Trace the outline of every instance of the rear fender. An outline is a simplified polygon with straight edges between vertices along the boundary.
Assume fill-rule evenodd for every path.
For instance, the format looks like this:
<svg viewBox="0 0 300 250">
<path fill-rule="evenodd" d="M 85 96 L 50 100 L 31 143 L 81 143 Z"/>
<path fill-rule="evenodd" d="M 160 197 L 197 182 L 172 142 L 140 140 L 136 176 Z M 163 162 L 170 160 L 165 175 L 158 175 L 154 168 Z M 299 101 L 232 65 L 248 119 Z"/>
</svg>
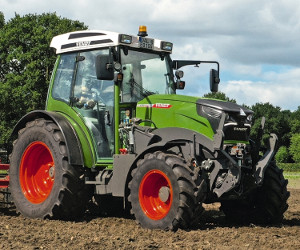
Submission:
<svg viewBox="0 0 300 250">
<path fill-rule="evenodd" d="M 76 132 L 73 127 L 64 116 L 60 114 L 55 112 L 51 112 L 43 110 L 37 110 L 29 113 L 22 117 L 16 125 L 13 130 L 11 137 L 13 138 L 17 137 L 18 131 L 26 126 L 27 122 L 40 118 L 44 118 L 44 119 L 53 121 L 59 128 L 65 140 L 68 153 L 69 164 L 73 165 L 77 165 L 84 166 L 83 155 L 80 142 Z"/>
</svg>

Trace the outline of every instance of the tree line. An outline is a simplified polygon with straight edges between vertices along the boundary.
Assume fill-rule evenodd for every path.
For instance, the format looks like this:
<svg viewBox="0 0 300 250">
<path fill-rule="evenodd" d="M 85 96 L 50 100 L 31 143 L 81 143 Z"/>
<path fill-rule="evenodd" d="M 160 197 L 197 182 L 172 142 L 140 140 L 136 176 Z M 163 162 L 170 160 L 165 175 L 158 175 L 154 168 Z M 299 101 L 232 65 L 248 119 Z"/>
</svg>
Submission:
<svg viewBox="0 0 300 250">
<path fill-rule="evenodd" d="M 49 47 L 52 38 L 57 35 L 68 32 L 87 29 L 87 27 L 81 22 L 59 17 L 54 13 L 45 13 L 40 15 L 34 14 L 30 14 L 23 16 L 17 15 L 6 23 L 3 13 L 0 12 L 0 148 L 6 148 L 6 144 L 9 140 L 12 130 L 19 119 L 27 113 L 33 110 L 44 109 L 47 92 L 53 67 L 55 63 L 56 57 L 55 51 Z"/>
<path fill-rule="evenodd" d="M 44 108 L 49 83 L 52 71 L 56 58 L 54 50 L 48 46 L 52 38 L 57 35 L 68 32 L 87 29 L 87 26 L 81 22 L 59 17 L 56 13 L 30 14 L 23 16 L 16 14 L 14 18 L 5 23 L 4 13 L 0 12 L 0 121 L 0 148 L 6 148 L 9 141 L 10 135 L 14 126 L 22 116 L 31 111 Z M 274 133 L 278 135 L 279 141 L 279 150 L 275 158 L 281 162 L 300 162 L 300 105 L 296 111 L 283 110 L 268 103 L 258 103 L 248 108 L 254 110 L 253 124 L 251 137 L 256 139 L 262 115 L 266 117 L 265 134 L 263 140 L 266 144 L 268 133 Z M 210 94 L 204 96 L 228 101 L 237 102 L 235 100 L 228 97 L 223 93 Z"/>
</svg>

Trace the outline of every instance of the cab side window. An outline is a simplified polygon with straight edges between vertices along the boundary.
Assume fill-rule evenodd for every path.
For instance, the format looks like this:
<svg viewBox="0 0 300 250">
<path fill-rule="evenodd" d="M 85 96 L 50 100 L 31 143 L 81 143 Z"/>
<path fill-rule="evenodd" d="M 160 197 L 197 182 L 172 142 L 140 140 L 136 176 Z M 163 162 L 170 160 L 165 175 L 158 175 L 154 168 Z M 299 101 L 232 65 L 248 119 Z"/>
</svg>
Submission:
<svg viewBox="0 0 300 250">
<path fill-rule="evenodd" d="M 72 53 L 68 54 L 65 54 L 61 55 L 58 67 L 55 76 L 54 87 L 53 85 L 52 94 L 53 98 L 69 103 L 71 93 L 70 93 L 75 64 L 76 53 Z"/>
<path fill-rule="evenodd" d="M 84 120 L 86 125 L 93 136 L 95 150 L 99 159 L 107 158 L 111 158 L 114 152 L 114 128 L 113 124 L 114 106 L 114 82 L 110 81 L 98 80 L 96 76 L 95 59 L 98 55 L 105 55 L 109 53 L 108 49 L 102 49 L 104 50 L 86 51 L 82 52 L 77 56 L 76 77 L 74 81 L 74 91 L 73 89 L 74 98 L 73 108 L 79 113 Z"/>
</svg>

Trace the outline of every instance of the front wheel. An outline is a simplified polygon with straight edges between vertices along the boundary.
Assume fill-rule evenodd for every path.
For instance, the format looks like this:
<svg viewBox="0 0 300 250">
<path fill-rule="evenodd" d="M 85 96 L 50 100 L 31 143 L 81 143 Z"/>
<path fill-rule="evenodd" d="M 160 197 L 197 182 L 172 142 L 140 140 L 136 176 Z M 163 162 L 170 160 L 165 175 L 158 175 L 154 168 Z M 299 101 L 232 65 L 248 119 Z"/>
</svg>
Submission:
<svg viewBox="0 0 300 250">
<path fill-rule="evenodd" d="M 158 151 L 158 152 L 146 154 L 144 158 L 138 161 L 137 168 L 132 171 L 132 179 L 129 185 L 130 194 L 128 198 L 132 208 L 131 212 L 135 217 L 137 221 L 143 227 L 152 229 L 154 228 L 168 230 L 176 230 L 178 227 L 185 228 L 189 226 L 196 216 L 195 212 L 202 212 L 202 203 L 201 199 L 204 195 L 203 184 L 199 174 L 191 169 L 183 158 L 173 154 L 169 154 Z"/>
<path fill-rule="evenodd" d="M 258 188 L 255 192 L 248 196 L 247 199 L 242 200 L 224 201 L 221 204 L 221 209 L 228 218 L 232 220 L 237 222 L 248 223 L 250 222 L 267 224 L 278 223 L 282 221 L 284 212 L 286 211 L 288 207 L 287 200 L 290 194 L 287 190 L 287 185 L 288 181 L 283 177 L 283 171 L 276 166 L 275 162 L 271 162 L 266 170 L 262 187 Z"/>
<path fill-rule="evenodd" d="M 26 217 L 35 218 L 76 219 L 81 216 L 84 212 L 86 204 L 91 195 L 90 190 L 85 187 L 81 167 L 77 166 L 73 166 L 68 163 L 67 148 L 62 134 L 57 125 L 50 121 L 42 119 L 38 119 L 26 124 L 26 127 L 19 131 L 18 139 L 14 143 L 10 167 L 10 188 L 13 200 L 18 211 Z"/>
</svg>

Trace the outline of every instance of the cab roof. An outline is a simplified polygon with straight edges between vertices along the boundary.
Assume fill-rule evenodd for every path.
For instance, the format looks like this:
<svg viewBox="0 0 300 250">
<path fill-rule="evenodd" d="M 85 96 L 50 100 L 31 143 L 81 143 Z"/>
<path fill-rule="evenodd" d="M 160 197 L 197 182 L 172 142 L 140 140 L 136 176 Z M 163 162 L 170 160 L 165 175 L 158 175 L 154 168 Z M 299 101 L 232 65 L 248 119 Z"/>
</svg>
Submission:
<svg viewBox="0 0 300 250">
<path fill-rule="evenodd" d="M 99 30 L 87 30 L 83 31 L 79 31 L 62 34 L 54 37 L 53 38 L 49 46 L 56 49 L 56 54 L 60 54 L 69 52 L 74 51 L 80 51 L 114 46 L 123 45 L 135 48 L 145 48 L 145 46 L 140 44 L 145 44 L 145 42 L 153 45 L 149 50 L 158 51 L 162 51 L 170 53 L 172 52 L 172 43 L 163 41 L 156 39 L 140 36 L 135 36 L 118 33 L 114 32 Z"/>
</svg>

